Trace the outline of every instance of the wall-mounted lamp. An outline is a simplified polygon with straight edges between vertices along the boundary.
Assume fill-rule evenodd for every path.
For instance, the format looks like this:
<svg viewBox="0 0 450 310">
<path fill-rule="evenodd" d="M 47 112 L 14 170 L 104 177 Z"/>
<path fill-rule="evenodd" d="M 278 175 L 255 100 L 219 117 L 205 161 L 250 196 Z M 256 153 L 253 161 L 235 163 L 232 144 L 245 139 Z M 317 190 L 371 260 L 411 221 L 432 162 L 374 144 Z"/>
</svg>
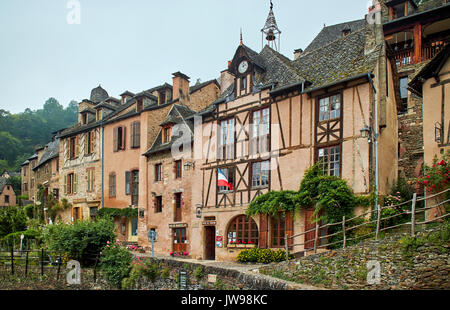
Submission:
<svg viewBox="0 0 450 310">
<path fill-rule="evenodd" d="M 190 162 L 186 162 L 184 165 L 184 170 L 186 171 L 188 171 L 192 168 L 190 167 L 194 168 L 195 166 L 195 164 Z"/>
<path fill-rule="evenodd" d="M 370 138 L 371 130 L 366 124 L 360 131 L 361 133 L 361 137 L 364 138 Z"/>
</svg>

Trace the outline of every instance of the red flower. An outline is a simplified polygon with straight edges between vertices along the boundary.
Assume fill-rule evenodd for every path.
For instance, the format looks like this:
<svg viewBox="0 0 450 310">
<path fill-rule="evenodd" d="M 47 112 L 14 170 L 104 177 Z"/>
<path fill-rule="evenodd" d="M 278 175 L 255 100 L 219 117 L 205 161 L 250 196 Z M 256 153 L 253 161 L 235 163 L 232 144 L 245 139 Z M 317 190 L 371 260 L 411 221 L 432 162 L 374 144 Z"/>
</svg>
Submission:
<svg viewBox="0 0 450 310">
<path fill-rule="evenodd" d="M 446 166 L 446 162 L 443 160 L 439 163 L 444 166 L 445 164 Z"/>
<path fill-rule="evenodd" d="M 428 181 L 424 181 L 424 185 L 427 186 L 429 182 Z"/>
<path fill-rule="evenodd" d="M 430 179 L 430 176 L 428 174 L 427 179 Z"/>
</svg>

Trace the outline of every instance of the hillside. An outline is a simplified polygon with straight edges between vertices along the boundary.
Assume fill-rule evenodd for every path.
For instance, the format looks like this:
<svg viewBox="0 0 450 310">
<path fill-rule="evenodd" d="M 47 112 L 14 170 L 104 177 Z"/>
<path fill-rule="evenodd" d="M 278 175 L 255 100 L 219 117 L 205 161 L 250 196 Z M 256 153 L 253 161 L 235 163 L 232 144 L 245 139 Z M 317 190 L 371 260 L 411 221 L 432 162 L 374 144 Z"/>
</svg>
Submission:
<svg viewBox="0 0 450 310">
<path fill-rule="evenodd" d="M 78 104 L 72 100 L 65 109 L 55 98 L 50 98 L 44 103 L 43 108 L 33 111 L 27 108 L 23 113 L 13 114 L 3 109 L 0 109 L 0 173 L 5 170 L 16 171 L 20 171 L 20 164 L 24 162 L 27 158 L 34 154 L 36 147 L 45 145 L 51 138 L 54 131 L 68 127 L 75 123 L 77 119 Z"/>
</svg>

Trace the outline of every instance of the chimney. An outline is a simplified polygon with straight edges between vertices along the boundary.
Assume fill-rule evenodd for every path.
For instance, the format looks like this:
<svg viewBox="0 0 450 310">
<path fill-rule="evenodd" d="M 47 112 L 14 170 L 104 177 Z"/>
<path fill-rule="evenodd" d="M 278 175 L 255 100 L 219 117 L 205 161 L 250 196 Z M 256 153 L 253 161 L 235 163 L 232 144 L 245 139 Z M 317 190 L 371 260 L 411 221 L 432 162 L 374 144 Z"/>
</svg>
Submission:
<svg viewBox="0 0 450 310">
<path fill-rule="evenodd" d="M 230 85 L 234 83 L 234 76 L 227 70 L 225 70 L 221 72 L 220 81 L 220 93 L 222 94 Z"/>
<path fill-rule="evenodd" d="M 298 59 L 303 53 L 303 51 L 301 48 L 299 49 L 294 50 L 294 60 Z"/>
<path fill-rule="evenodd" d="M 180 72 L 172 73 L 173 77 L 173 100 L 179 99 L 180 104 L 187 104 L 186 100 L 189 100 L 189 94 L 190 90 L 189 81 L 190 77 Z"/>
</svg>

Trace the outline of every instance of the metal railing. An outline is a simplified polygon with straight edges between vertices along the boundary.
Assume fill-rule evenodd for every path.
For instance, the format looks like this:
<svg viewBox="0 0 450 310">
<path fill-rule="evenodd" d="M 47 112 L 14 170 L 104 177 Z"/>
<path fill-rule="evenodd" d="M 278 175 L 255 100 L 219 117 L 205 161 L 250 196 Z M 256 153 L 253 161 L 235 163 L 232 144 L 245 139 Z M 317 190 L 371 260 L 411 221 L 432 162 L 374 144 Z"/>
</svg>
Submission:
<svg viewBox="0 0 450 310">
<path fill-rule="evenodd" d="M 416 206 L 418 202 L 429 200 L 442 195 L 450 191 L 450 188 L 435 194 L 424 197 L 417 197 L 417 194 L 414 194 L 412 199 L 395 205 L 381 206 L 374 211 L 369 211 L 348 219 L 344 216 L 341 222 L 330 223 L 320 226 L 316 223 L 315 228 L 290 236 L 285 234 L 285 243 L 286 259 L 289 260 L 289 249 L 298 246 L 304 246 L 303 252 L 305 253 L 313 251 L 315 254 L 319 248 L 326 248 L 336 244 L 342 243 L 342 248 L 346 247 L 348 242 L 369 237 L 369 236 L 374 235 L 375 240 L 378 240 L 381 232 L 404 226 L 410 226 L 410 234 L 413 238 L 416 234 L 416 225 L 426 224 L 446 218 L 450 213 L 445 213 L 428 220 L 424 217 L 423 221 L 417 221 L 417 215 L 431 209 L 440 207 L 450 203 L 450 198 L 429 206 L 418 208 Z M 349 239 L 351 230 L 375 224 L 375 229 L 366 234 L 357 236 Z M 381 222 L 393 219 L 400 216 L 409 217 L 409 221 L 381 228 Z M 408 204 L 412 205 L 410 209 L 403 209 L 403 211 L 389 216 L 382 217 L 382 211 L 386 209 L 398 209 Z M 333 233 L 319 236 L 320 231 L 334 226 L 341 226 L 341 230 Z M 331 243 L 321 241 L 337 235 L 342 235 L 342 239 Z M 314 232 L 314 239 L 306 240 L 306 234 Z M 352 225 L 352 222 L 359 219 L 365 220 L 362 224 Z M 303 242 L 294 243 L 295 240 L 304 235 Z M 374 214 L 375 216 L 367 221 L 367 215 Z M 305 247 L 307 244 L 309 247 Z"/>
</svg>

